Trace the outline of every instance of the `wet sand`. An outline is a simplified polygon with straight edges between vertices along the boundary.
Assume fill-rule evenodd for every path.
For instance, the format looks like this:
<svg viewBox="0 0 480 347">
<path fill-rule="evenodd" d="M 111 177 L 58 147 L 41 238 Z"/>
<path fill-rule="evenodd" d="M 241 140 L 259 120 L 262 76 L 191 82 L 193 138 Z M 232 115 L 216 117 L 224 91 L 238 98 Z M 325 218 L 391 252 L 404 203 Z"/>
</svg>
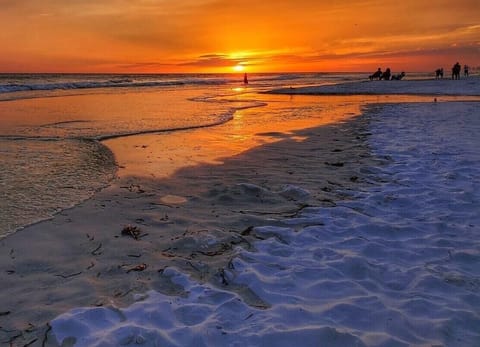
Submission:
<svg viewBox="0 0 480 347">
<path fill-rule="evenodd" d="M 336 204 L 311 205 L 279 220 L 265 215 L 265 225 L 245 229 L 241 234 L 249 245 L 231 241 L 233 251 L 211 232 L 205 230 L 192 236 L 200 247 L 199 253 L 221 260 L 222 254 L 229 257 L 228 265 L 218 268 L 207 284 L 201 277 L 208 272 L 208 265 L 192 252 L 190 264 L 195 271 L 179 270 L 176 265 L 160 270 L 161 282 L 175 285 L 173 295 L 150 291 L 136 296 L 136 302 L 126 307 L 78 307 L 51 320 L 52 333 L 59 341 L 76 343 L 80 347 L 129 345 L 194 346 L 231 346 L 270 345 L 290 347 L 301 341 L 304 346 L 317 346 L 319 342 L 331 346 L 366 346 L 379 347 L 402 346 L 478 346 L 480 339 L 478 331 L 478 265 L 480 261 L 478 239 L 479 174 L 478 133 L 480 126 L 477 102 L 414 103 L 371 105 L 361 121 L 369 129 L 357 135 L 368 144 L 372 156 L 359 171 L 362 175 L 350 177 L 351 182 L 362 178 L 361 184 L 338 187 Z M 300 181 L 282 192 L 299 203 L 308 199 Z M 330 166 L 343 167 L 345 162 L 323 162 Z M 241 187 L 263 192 L 263 187 L 251 185 Z M 310 167 L 326 170 L 320 166 L 302 162 Z M 167 200 L 180 202 L 180 198 L 170 196 Z M 224 247 L 205 252 L 216 244 Z"/>
<path fill-rule="evenodd" d="M 363 184 L 360 169 L 373 161 L 364 142 L 365 130 L 364 119 L 360 116 L 346 122 L 310 127 L 305 124 L 286 124 L 279 132 L 263 127 L 260 135 L 254 126 L 244 133 L 252 142 L 247 146 L 225 146 L 225 137 L 232 136 L 233 121 L 224 127 L 215 127 L 205 136 L 205 129 L 180 132 L 176 143 L 192 144 L 206 136 L 212 140 L 199 142 L 203 150 L 186 151 L 184 158 L 172 152 L 183 163 L 169 167 L 152 156 L 162 153 L 159 157 L 166 158 L 161 138 L 169 134 L 132 137 L 119 142 L 120 148 L 110 143 L 121 166 L 118 177 L 111 186 L 75 208 L 61 212 L 51 219 L 26 228 L 0 241 L 0 280 L 3 284 L 0 306 L 0 342 L 21 345 L 32 342 L 31 347 L 52 343 L 45 338 L 49 320 L 74 307 L 89 306 L 127 305 L 133 301 L 133 294 L 153 289 L 163 293 L 176 293 L 176 287 L 161 275 L 166 266 L 174 266 L 200 280 L 222 285 L 222 271 L 227 267 L 235 246 L 251 248 L 257 237 L 251 228 L 262 225 L 281 225 L 283 219 L 293 217 L 306 206 L 331 206 L 341 199 L 349 199 L 348 188 L 356 189 Z M 265 304 L 252 292 L 240 287 L 234 288 L 250 305 L 259 306 Z M 122 146 L 133 146 L 138 149 L 136 155 L 121 157 Z M 343 120 L 353 117 L 354 112 L 343 110 Z M 121 233 L 127 225 L 133 233 Z"/>
</svg>

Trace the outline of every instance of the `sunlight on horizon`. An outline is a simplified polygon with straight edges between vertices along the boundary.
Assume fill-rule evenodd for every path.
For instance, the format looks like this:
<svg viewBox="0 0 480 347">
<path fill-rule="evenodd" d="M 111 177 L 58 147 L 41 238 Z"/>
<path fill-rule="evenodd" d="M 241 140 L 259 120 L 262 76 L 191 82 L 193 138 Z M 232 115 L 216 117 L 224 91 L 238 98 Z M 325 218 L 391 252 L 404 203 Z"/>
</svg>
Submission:
<svg viewBox="0 0 480 347">
<path fill-rule="evenodd" d="M 241 64 L 238 64 L 234 66 L 233 69 L 233 70 L 237 72 L 241 72 L 245 71 L 245 66 Z"/>
</svg>

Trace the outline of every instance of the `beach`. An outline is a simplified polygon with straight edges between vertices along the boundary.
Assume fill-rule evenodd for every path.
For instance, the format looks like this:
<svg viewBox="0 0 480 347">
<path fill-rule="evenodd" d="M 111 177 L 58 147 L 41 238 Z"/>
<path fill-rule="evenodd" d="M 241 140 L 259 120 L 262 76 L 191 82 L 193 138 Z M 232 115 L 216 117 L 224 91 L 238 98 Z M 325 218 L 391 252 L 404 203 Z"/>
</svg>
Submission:
<svg viewBox="0 0 480 347">
<path fill-rule="evenodd" d="M 148 123 L 139 130 L 126 126 L 110 137 L 90 127 L 87 131 L 113 153 L 117 171 L 100 171 L 115 178 L 94 188 L 89 198 L 42 221 L 23 228 L 0 240 L 0 276 L 3 287 L 0 302 L 0 343 L 15 346 L 256 346 L 264 345 L 287 346 L 303 341 L 303 346 L 475 346 L 480 344 L 480 295 L 478 224 L 480 158 L 478 151 L 480 83 L 477 76 L 462 81 L 361 81 L 311 87 L 261 88 L 269 94 L 244 94 L 215 97 L 223 102 L 208 108 L 192 113 L 206 116 L 196 123 L 162 125 L 162 132 L 150 132 Z M 58 101 L 42 99 L 48 111 Z M 235 109 L 221 107 L 235 98 Z M 92 101 L 95 95 L 77 97 Z"/>
</svg>

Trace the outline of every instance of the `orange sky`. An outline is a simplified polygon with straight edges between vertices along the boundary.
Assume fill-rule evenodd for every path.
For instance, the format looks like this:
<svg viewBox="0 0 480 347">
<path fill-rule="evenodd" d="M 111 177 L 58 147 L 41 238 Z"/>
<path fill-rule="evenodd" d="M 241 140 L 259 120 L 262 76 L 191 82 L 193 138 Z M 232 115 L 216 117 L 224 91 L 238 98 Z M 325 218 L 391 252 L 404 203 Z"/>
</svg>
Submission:
<svg viewBox="0 0 480 347">
<path fill-rule="evenodd" d="M 480 0 L 392 0 L 384 1 L 362 0 L 167 0 L 0 0 L 0 72 L 233 72 L 233 65 L 243 64 L 248 72 L 311 71 L 372 71 L 379 67 L 390 66 L 393 71 L 430 71 L 442 66 L 448 70 L 456 61 L 473 66 L 480 66 Z"/>
</svg>

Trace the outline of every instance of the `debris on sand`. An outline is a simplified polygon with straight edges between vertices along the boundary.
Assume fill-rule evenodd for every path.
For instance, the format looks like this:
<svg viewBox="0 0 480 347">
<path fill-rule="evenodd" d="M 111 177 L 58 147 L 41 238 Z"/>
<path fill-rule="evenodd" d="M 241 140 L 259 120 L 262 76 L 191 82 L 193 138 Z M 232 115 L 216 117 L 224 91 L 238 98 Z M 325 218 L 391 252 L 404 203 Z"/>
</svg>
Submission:
<svg viewBox="0 0 480 347">
<path fill-rule="evenodd" d="M 142 233 L 142 230 L 139 228 L 135 226 L 127 225 L 122 229 L 121 234 L 123 236 L 129 236 L 135 239 L 135 240 L 139 240 Z"/>
<path fill-rule="evenodd" d="M 147 268 L 147 264 L 143 263 L 132 267 L 128 269 L 127 270 L 126 272 L 128 273 L 134 271 L 138 272 L 143 271 Z"/>
</svg>

